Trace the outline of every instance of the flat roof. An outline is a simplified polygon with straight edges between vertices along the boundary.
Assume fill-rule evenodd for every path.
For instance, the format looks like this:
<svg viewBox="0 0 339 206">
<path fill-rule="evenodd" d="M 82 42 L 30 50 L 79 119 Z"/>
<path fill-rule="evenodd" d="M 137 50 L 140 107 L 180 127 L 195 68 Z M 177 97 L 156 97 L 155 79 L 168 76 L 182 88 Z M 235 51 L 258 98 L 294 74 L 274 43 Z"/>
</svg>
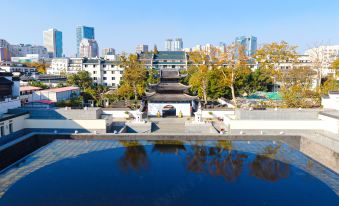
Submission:
<svg viewBox="0 0 339 206">
<path fill-rule="evenodd" d="M 42 92 L 46 92 L 44 91 L 51 92 L 57 92 L 55 93 L 62 92 L 75 90 L 79 90 L 79 87 L 74 87 L 70 86 L 70 87 L 53 88 L 52 89 L 42 90 Z"/>
</svg>

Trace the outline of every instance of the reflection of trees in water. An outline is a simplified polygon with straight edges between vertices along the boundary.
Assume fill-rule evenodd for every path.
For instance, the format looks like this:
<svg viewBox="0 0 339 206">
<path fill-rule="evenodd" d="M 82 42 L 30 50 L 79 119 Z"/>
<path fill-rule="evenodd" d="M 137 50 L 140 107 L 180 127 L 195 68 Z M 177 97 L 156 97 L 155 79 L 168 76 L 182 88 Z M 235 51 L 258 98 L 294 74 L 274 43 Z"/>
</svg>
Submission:
<svg viewBox="0 0 339 206">
<path fill-rule="evenodd" d="M 132 170 L 139 171 L 139 170 L 147 168 L 149 163 L 146 150 L 145 149 L 143 145 L 142 145 L 137 141 L 121 141 L 121 143 L 125 148 L 124 154 L 122 158 L 120 158 L 119 163 L 119 167 L 123 170 Z"/>
<path fill-rule="evenodd" d="M 153 147 L 152 152 L 157 152 L 165 154 L 179 154 L 180 151 L 186 151 L 186 148 L 183 141 L 167 140 L 163 140 L 159 141 L 155 141 L 153 142 L 154 146 Z"/>
<path fill-rule="evenodd" d="M 243 164 L 247 156 L 236 151 L 232 151 L 232 142 L 224 140 L 218 142 L 216 147 L 209 147 L 201 145 L 192 145 L 192 151 L 187 151 L 186 155 L 187 165 L 188 170 L 193 172 L 207 174 L 214 176 L 222 176 L 228 181 L 233 181 L 237 179 L 241 175 L 243 168 Z"/>
<path fill-rule="evenodd" d="M 265 147 L 264 151 L 260 154 L 256 155 L 256 157 L 252 163 L 250 165 L 250 170 L 251 168 L 250 174 L 258 178 L 269 181 L 276 181 L 282 178 L 286 178 L 289 176 L 290 170 L 289 165 L 283 162 L 276 160 L 276 156 L 279 151 L 280 147 L 281 149 L 281 144 L 279 144 L 274 147 L 270 145 L 270 146 Z"/>
</svg>

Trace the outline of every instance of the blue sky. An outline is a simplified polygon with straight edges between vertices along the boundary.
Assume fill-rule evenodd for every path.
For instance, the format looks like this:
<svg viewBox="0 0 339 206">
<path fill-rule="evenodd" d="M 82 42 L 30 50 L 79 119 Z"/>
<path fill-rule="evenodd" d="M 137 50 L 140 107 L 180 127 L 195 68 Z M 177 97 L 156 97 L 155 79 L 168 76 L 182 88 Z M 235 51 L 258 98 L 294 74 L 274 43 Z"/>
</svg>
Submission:
<svg viewBox="0 0 339 206">
<path fill-rule="evenodd" d="M 197 44 L 211 43 L 216 44 L 223 42 L 230 43 L 238 35 L 257 35 L 259 44 L 275 41 L 285 40 L 294 45 L 298 45 L 300 53 L 316 43 L 333 44 L 339 44 L 339 0 L 259 0 L 255 1 L 245 0 L 241 1 L 229 0 L 100 0 L 0 0 L 1 16 L 0 37 L 13 44 L 20 43 L 42 44 L 42 31 L 52 27 L 59 29 L 63 32 L 64 54 L 73 55 L 76 51 L 75 29 L 76 25 L 86 25 L 95 27 L 95 34 L 100 48 L 113 47 L 119 52 L 124 51 L 129 52 L 134 51 L 135 46 L 140 43 L 149 44 L 152 49 L 155 43 L 161 51 L 164 47 L 164 39 L 168 38 L 183 37 L 184 47 L 191 47 Z"/>
</svg>

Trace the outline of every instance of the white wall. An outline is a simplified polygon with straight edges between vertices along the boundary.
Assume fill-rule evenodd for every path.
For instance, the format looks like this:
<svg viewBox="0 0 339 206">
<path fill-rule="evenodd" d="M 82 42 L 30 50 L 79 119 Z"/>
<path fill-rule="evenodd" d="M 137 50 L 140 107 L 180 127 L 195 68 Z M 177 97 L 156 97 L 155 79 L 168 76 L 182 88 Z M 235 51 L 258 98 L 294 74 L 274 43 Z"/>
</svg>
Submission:
<svg viewBox="0 0 339 206">
<path fill-rule="evenodd" d="M 323 130 L 325 126 L 325 125 L 324 121 L 318 120 L 232 120 L 226 117 L 224 119 L 224 123 L 229 126 L 227 127 L 230 129 L 234 129 L 255 130 L 261 129 L 263 130 L 267 129 L 268 130 L 275 130 L 279 129 L 284 130 Z"/>
<path fill-rule="evenodd" d="M 148 116 L 157 116 L 158 111 L 162 117 L 162 113 L 163 107 L 164 107 L 168 105 L 174 106 L 176 109 L 176 116 L 178 116 L 181 110 L 183 116 L 191 116 L 191 110 L 190 103 L 148 103 Z"/>
<path fill-rule="evenodd" d="M 324 109 L 332 109 L 339 110 L 339 95 L 331 94 L 330 94 L 328 99 L 326 98 L 322 98 L 322 102 L 321 103 Z"/>
<path fill-rule="evenodd" d="M 50 120 L 30 119 L 26 119 L 24 123 L 25 128 L 31 128 L 52 129 L 79 129 L 98 130 L 106 130 L 106 122 L 104 119 L 92 120 Z"/>
<path fill-rule="evenodd" d="M 5 135 L 11 134 L 10 133 L 9 128 L 9 124 L 12 123 L 13 128 L 13 132 L 16 132 L 25 128 L 24 125 L 24 120 L 30 116 L 28 114 L 24 114 L 26 115 L 23 115 L 10 119 L 0 122 L 0 126 L 3 126 L 4 128 Z"/>
<path fill-rule="evenodd" d="M 103 114 L 108 114 L 112 115 L 113 119 L 116 118 L 127 118 L 132 117 L 130 116 L 136 117 L 136 114 L 137 110 L 132 110 L 132 111 L 128 109 L 124 110 L 103 110 Z M 127 114 L 125 113 L 128 112 Z"/>
<path fill-rule="evenodd" d="M 339 120 L 334 118 L 329 117 L 324 115 L 319 115 L 319 119 L 321 119 L 322 120 L 324 124 L 324 128 L 323 129 L 327 131 L 332 132 L 336 134 L 339 134 Z"/>
<path fill-rule="evenodd" d="M 20 107 L 21 105 L 20 99 L 19 98 L 17 99 L 7 99 L 3 101 L 0 102 L 0 114 L 3 113 L 7 113 L 8 111 L 8 109 L 12 109 Z"/>
<path fill-rule="evenodd" d="M 205 118 L 224 118 L 225 115 L 232 115 L 234 114 L 234 110 L 202 110 L 202 117 Z"/>
</svg>

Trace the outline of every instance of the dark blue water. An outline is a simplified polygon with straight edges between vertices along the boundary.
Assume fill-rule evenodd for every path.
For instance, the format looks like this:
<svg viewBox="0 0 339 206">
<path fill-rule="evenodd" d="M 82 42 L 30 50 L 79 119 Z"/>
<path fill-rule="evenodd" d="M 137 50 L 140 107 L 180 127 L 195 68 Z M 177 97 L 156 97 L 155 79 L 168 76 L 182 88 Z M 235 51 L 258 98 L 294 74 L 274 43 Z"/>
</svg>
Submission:
<svg viewBox="0 0 339 206">
<path fill-rule="evenodd" d="M 0 205 L 19 206 L 74 205 L 78 206 L 97 205 L 134 205 L 161 206 L 174 205 L 178 206 L 191 205 L 276 205 L 339 205 L 339 199 L 335 192 L 323 182 L 304 171 L 283 162 L 274 159 L 279 153 L 280 145 L 269 146 L 259 154 L 254 154 L 232 150 L 232 143 L 226 142 L 214 147 L 200 145 L 167 144 L 137 145 L 121 148 L 90 152 L 71 158 L 64 159 L 39 169 L 22 178 L 9 188 L 0 200 Z"/>
</svg>

